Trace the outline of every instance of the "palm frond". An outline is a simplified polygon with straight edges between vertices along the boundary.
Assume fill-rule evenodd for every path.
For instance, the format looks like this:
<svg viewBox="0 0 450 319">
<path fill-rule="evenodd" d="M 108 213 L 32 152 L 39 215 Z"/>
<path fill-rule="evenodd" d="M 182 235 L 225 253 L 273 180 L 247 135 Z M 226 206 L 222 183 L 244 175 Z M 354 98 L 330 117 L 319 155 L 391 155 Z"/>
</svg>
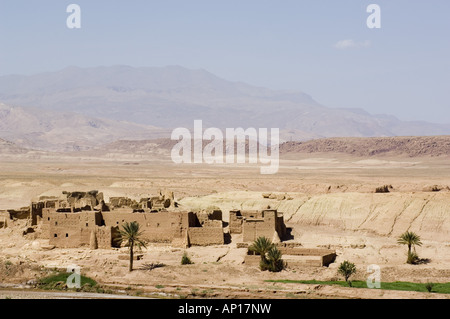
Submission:
<svg viewBox="0 0 450 319">
<path fill-rule="evenodd" d="M 421 246 L 422 244 L 420 237 L 421 236 L 419 236 L 413 232 L 411 232 L 407 231 L 401 235 L 400 236 L 397 241 L 400 244 L 415 246 Z"/>
<path fill-rule="evenodd" d="M 264 256 L 273 246 L 272 242 L 267 238 L 265 237 L 258 237 L 254 242 L 249 248 L 249 250 L 261 255 L 262 256 Z"/>
</svg>

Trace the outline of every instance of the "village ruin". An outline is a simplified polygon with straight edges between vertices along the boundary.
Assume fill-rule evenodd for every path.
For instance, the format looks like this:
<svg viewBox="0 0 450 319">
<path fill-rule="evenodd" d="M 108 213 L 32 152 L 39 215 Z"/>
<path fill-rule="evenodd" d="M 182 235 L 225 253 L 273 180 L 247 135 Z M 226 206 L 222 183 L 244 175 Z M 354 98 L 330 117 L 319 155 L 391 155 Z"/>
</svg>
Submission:
<svg viewBox="0 0 450 319">
<path fill-rule="evenodd" d="M 192 246 L 208 246 L 229 244 L 234 236 L 239 234 L 240 242 L 236 243 L 237 248 L 246 248 L 259 237 L 267 237 L 279 248 L 290 265 L 327 266 L 335 260 L 336 255 L 335 251 L 324 249 L 306 249 L 296 242 L 283 243 L 288 236 L 288 230 L 285 224 L 283 214 L 275 209 L 249 210 L 230 210 L 228 224 L 223 219 L 222 212 L 218 209 L 194 212 L 180 209 L 176 203 L 172 192 L 160 191 L 158 196 L 142 198 L 138 201 L 125 197 L 110 197 L 108 203 L 105 202 L 103 193 L 96 191 L 88 192 L 62 192 L 62 196 L 50 197 L 43 196 L 32 202 L 30 206 L 17 211 L 13 210 L 0 214 L 0 227 L 7 227 L 9 219 L 29 219 L 29 224 L 22 234 L 35 233 L 34 238 L 49 239 L 49 245 L 58 248 L 71 248 L 88 247 L 92 249 L 107 249 L 121 247 L 119 229 L 125 223 L 138 222 L 141 227 L 144 240 L 149 243 L 165 243 L 173 247 L 184 248 Z M 246 265 L 256 265 L 259 258 L 249 251 L 245 260 Z"/>
</svg>

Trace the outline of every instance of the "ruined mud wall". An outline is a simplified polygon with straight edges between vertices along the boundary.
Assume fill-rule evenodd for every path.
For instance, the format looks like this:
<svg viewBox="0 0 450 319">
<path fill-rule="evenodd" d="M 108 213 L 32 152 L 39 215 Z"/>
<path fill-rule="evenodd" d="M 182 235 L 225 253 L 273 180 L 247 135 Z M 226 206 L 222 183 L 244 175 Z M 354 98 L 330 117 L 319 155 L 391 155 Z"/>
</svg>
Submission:
<svg viewBox="0 0 450 319">
<path fill-rule="evenodd" d="M 284 247 L 280 245 L 277 245 L 277 247 L 281 252 L 284 255 L 305 256 L 322 256 L 335 253 L 335 251 L 334 250 L 318 248 L 312 248 L 290 247 Z"/>
<path fill-rule="evenodd" d="M 194 246 L 220 245 L 224 244 L 224 234 L 222 225 L 222 221 L 214 220 L 210 220 L 203 225 L 203 227 L 193 227 L 189 228 L 188 233 L 189 239 L 189 243 Z"/>
<path fill-rule="evenodd" d="M 99 212 L 60 213 L 48 211 L 44 214 L 46 218 L 45 222 L 48 226 L 49 243 L 57 247 L 72 248 L 89 245 L 91 232 L 96 230 L 96 226 L 100 225 L 101 221 L 101 213 Z"/>
<path fill-rule="evenodd" d="M 8 225 L 8 221 L 10 218 L 9 213 L 5 212 L 0 212 L 0 228 L 6 228 Z"/>
<path fill-rule="evenodd" d="M 229 228 L 230 234 L 241 234 L 242 232 L 243 222 L 243 218 L 239 212 L 237 211 L 230 211 L 229 216 Z"/>
<path fill-rule="evenodd" d="M 276 217 L 277 211 L 264 211 L 257 215 L 259 216 L 263 216 L 263 218 L 252 219 L 250 218 L 244 220 L 243 227 L 243 241 L 246 242 L 253 241 L 260 237 L 265 237 L 271 240 L 273 239 L 274 235 L 277 230 L 276 223 Z"/>
<path fill-rule="evenodd" d="M 202 225 L 206 223 L 211 220 L 222 221 L 222 211 L 218 210 L 214 210 L 210 211 L 206 211 L 196 212 L 195 214 L 197 217 L 199 224 Z"/>
<path fill-rule="evenodd" d="M 183 230 L 187 230 L 190 224 L 194 221 L 192 213 L 180 212 L 137 213 L 125 212 L 126 211 L 121 212 L 114 210 L 114 211 L 102 213 L 104 225 L 113 227 L 120 226 L 126 222 L 138 222 L 142 228 L 144 238 L 150 242 L 171 242 L 174 237 L 183 237 Z"/>
<path fill-rule="evenodd" d="M 8 210 L 11 219 L 26 219 L 30 218 L 31 214 L 30 213 L 30 209 L 29 207 L 25 207 L 18 210 Z"/>
<path fill-rule="evenodd" d="M 97 226 L 94 231 L 95 233 L 98 248 L 102 249 L 106 249 L 111 248 L 114 244 L 112 241 L 113 237 L 112 234 L 112 227 L 104 226 L 101 227 Z"/>
<path fill-rule="evenodd" d="M 229 225 L 230 233 L 233 234 L 241 234 L 243 231 L 243 226 L 244 220 L 257 219 L 263 220 L 264 219 L 264 215 L 263 211 L 253 210 L 233 210 L 229 212 Z M 250 228 L 247 230 L 250 231 Z M 249 233 L 248 236 L 250 236 Z"/>
<path fill-rule="evenodd" d="M 123 207 L 131 207 L 136 208 L 139 206 L 137 202 L 136 201 L 126 197 L 111 197 L 109 200 L 109 204 L 111 209 Z"/>
<path fill-rule="evenodd" d="M 243 242 L 250 242 L 255 241 L 259 237 L 265 237 L 272 240 L 275 232 L 275 225 L 268 223 L 263 220 L 246 220 L 243 225 Z"/>
</svg>

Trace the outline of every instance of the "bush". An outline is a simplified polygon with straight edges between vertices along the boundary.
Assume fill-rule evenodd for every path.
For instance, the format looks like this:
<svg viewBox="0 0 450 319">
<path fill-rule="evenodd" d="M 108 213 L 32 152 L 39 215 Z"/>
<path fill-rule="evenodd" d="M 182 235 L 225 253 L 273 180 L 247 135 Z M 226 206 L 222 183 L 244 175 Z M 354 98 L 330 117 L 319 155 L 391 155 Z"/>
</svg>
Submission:
<svg viewBox="0 0 450 319">
<path fill-rule="evenodd" d="M 408 252 L 407 259 L 407 263 L 410 264 L 414 265 L 415 264 L 419 261 L 419 258 L 416 252 L 410 251 L 412 252 Z"/>
<path fill-rule="evenodd" d="M 376 188 L 375 192 L 378 193 L 388 193 L 391 191 L 388 189 L 392 189 L 393 188 L 392 185 L 386 185 Z"/>
<path fill-rule="evenodd" d="M 346 260 L 347 261 L 342 262 L 339 267 L 338 269 L 338 273 L 342 275 L 350 287 L 352 287 L 352 284 L 350 280 L 349 281 L 350 276 L 356 273 L 356 268 L 355 264 L 352 263 Z"/>
<path fill-rule="evenodd" d="M 189 257 L 188 257 L 186 252 L 185 252 L 182 257 L 181 262 L 182 265 L 186 265 L 193 264 L 193 263 Z"/>
<path fill-rule="evenodd" d="M 425 287 L 427 290 L 427 291 L 431 293 L 434 286 L 434 284 L 429 282 L 427 283 L 426 283 Z"/>
<path fill-rule="evenodd" d="M 282 271 L 285 267 L 285 263 L 282 259 L 282 252 L 275 247 L 273 247 L 268 251 L 266 261 L 267 265 L 267 269 L 271 272 L 278 272 Z"/>
<path fill-rule="evenodd" d="M 264 237 L 260 237 L 255 240 L 255 242 L 249 247 L 249 251 L 261 256 L 260 264 L 260 268 L 262 271 L 279 272 L 285 268 L 285 264 L 282 258 L 282 253 L 268 238 Z"/>
<path fill-rule="evenodd" d="M 433 192 L 437 192 L 441 191 L 441 188 L 439 186 L 435 185 L 431 188 L 432 193 Z"/>
</svg>

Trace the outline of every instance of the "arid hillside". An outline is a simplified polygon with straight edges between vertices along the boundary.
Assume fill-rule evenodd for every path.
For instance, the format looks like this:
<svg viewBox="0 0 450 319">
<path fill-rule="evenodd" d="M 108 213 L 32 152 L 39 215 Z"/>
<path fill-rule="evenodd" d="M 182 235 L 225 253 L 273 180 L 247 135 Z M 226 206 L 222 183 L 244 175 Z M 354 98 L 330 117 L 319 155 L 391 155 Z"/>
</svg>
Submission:
<svg viewBox="0 0 450 319">
<path fill-rule="evenodd" d="M 335 154 L 367 158 L 386 157 L 414 158 L 425 157 L 443 157 L 450 156 L 450 136 L 419 136 L 381 137 L 349 137 L 316 139 L 304 142 L 285 142 L 281 144 L 279 149 L 281 158 L 289 159 L 298 154 L 309 155 L 317 154 L 333 156 Z M 114 142 L 97 146 L 90 150 L 76 152 L 65 152 L 63 156 L 78 157 L 92 156 L 100 157 L 104 156 L 110 158 L 115 155 L 122 157 L 125 155 L 139 155 L 140 158 L 157 155 L 161 159 L 165 159 L 170 160 L 170 151 L 179 141 L 166 138 L 159 138 L 157 139 L 129 140 L 118 140 Z M 9 154 L 26 153 L 27 149 L 23 148 L 12 142 L 0 139 L 0 154 Z M 203 147 L 211 142 L 209 140 L 203 140 Z M 53 152 L 48 152 L 47 155 L 52 156 Z M 61 153 L 53 155 L 60 157 Z M 248 152 L 248 140 L 246 147 Z M 224 151 L 227 147 L 224 143 Z"/>
<path fill-rule="evenodd" d="M 9 141 L 3 140 L 5 139 L 0 139 L 0 154 L 22 154 L 27 152 L 27 150 L 18 146 L 15 144 Z"/>
<path fill-rule="evenodd" d="M 332 156 L 336 154 L 367 158 L 386 157 L 400 157 L 404 158 L 427 157 L 441 157 L 450 156 L 450 136 L 427 136 L 423 137 L 384 137 L 362 138 L 333 138 L 317 139 L 304 142 L 285 142 L 280 145 L 280 154 L 281 158 L 290 159 L 297 155 L 308 155 L 319 154 Z M 151 140 L 122 140 L 100 146 L 93 150 L 81 153 L 88 156 L 93 155 L 106 154 L 110 157 L 114 155 L 120 156 L 133 154 L 142 156 L 149 155 L 153 155 L 170 160 L 170 152 L 172 148 L 179 141 L 173 141 L 169 139 L 162 138 Z M 203 146 L 207 145 L 210 142 L 204 139 Z M 227 147 L 224 143 L 224 151 Z M 248 141 L 246 146 L 248 151 Z M 72 153 L 72 155 L 77 155 L 77 153 Z"/>
<path fill-rule="evenodd" d="M 362 138 L 334 138 L 320 139 L 303 142 L 286 142 L 280 146 L 280 152 L 282 155 L 300 153 L 341 153 L 363 157 L 372 157 L 385 155 L 394 156 L 419 157 L 424 156 L 446 156 L 450 155 L 450 136 L 425 136 L 415 137 L 384 137 Z"/>
<path fill-rule="evenodd" d="M 450 238 L 450 192 L 444 192 L 433 193 L 429 192 L 392 193 L 382 194 L 356 193 L 312 194 L 278 194 L 278 198 L 263 198 L 262 193 L 240 192 L 231 192 L 210 195 L 202 198 L 192 197 L 180 200 L 181 205 L 187 208 L 204 209 L 215 206 L 226 212 L 233 209 L 258 210 L 269 206 L 283 212 L 287 224 L 295 230 L 307 228 L 324 227 L 330 229 L 330 233 L 335 232 L 346 232 L 350 235 L 355 232 L 361 232 L 383 237 L 390 237 L 395 238 L 407 230 L 413 231 L 421 234 L 424 239 L 445 242 Z M 302 236 L 301 232 L 297 232 L 297 236 Z"/>
</svg>

